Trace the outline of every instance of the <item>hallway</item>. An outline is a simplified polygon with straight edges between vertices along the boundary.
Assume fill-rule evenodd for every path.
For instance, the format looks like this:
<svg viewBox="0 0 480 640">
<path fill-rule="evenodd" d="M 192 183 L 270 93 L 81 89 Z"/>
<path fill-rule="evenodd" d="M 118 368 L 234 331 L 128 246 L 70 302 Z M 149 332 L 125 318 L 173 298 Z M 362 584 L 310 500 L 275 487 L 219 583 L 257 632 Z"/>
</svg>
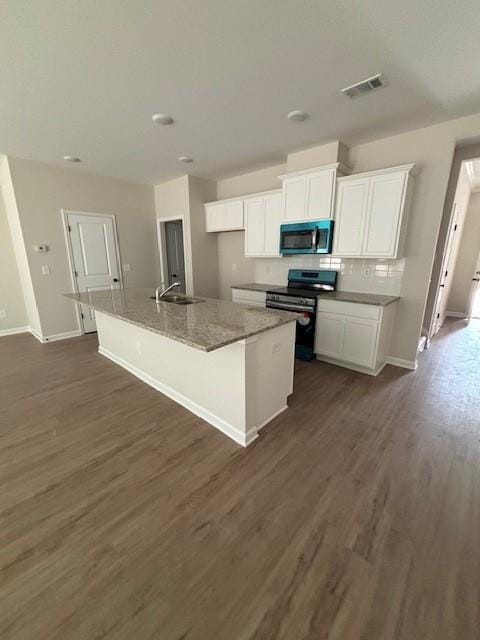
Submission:
<svg viewBox="0 0 480 640">
<path fill-rule="evenodd" d="M 5 640 L 154 640 L 477 640 L 480 614 L 480 322 L 447 322 L 414 373 L 388 366 L 377 379 L 319 362 L 297 364 L 296 388 L 288 410 L 269 425 L 248 451 L 240 448 L 192 414 L 97 354 L 96 335 L 43 345 L 27 334 L 0 339 L 0 418 L 2 446 L 0 452 L 0 603 L 0 639 Z"/>
</svg>

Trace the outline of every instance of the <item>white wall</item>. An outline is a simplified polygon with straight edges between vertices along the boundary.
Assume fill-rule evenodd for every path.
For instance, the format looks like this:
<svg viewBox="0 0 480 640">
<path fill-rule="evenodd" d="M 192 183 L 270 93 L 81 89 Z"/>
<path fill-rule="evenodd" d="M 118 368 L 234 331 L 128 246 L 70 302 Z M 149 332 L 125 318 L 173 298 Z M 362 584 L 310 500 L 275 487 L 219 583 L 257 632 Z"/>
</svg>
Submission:
<svg viewBox="0 0 480 640">
<path fill-rule="evenodd" d="M 467 306 L 477 261 L 480 251 L 480 193 L 472 193 L 470 200 L 460 241 L 458 254 L 453 274 L 452 285 L 447 305 L 448 311 L 465 314 L 467 313 Z"/>
<path fill-rule="evenodd" d="M 31 274 L 26 247 L 15 194 L 11 176 L 10 163 L 6 157 L 0 164 L 0 181 L 2 200 L 4 205 L 12 240 L 12 247 L 14 252 L 25 308 L 27 319 L 27 324 L 33 332 L 40 336 L 42 335 L 42 327 L 38 309 L 37 301 Z M 5 299 L 6 306 L 10 306 L 11 302 Z"/>
<path fill-rule="evenodd" d="M 13 329 L 28 326 L 28 321 L 23 296 L 19 274 L 16 261 L 12 238 L 9 227 L 1 189 L 0 186 L 0 309 L 6 310 L 6 318 L 0 318 L 0 334 L 5 331 Z"/>
<path fill-rule="evenodd" d="M 121 260 L 131 265 L 131 271 L 124 274 L 124 284 L 128 287 L 144 286 L 153 287 L 158 279 L 158 265 L 153 187 L 58 167 L 15 158 L 9 158 L 12 181 L 36 301 L 41 322 L 41 334 L 45 337 L 77 330 L 78 326 L 74 305 L 61 294 L 72 290 L 66 246 L 61 216 L 61 209 L 112 214 L 116 216 L 119 239 Z M 35 253 L 33 246 L 40 243 L 48 244 L 51 249 L 47 254 Z M 41 274 L 41 264 L 49 264 L 51 274 L 45 277 Z"/>
<path fill-rule="evenodd" d="M 178 217 L 183 219 L 184 233 L 184 245 L 186 288 L 187 294 L 211 297 L 218 297 L 218 249 L 215 234 L 207 234 L 205 227 L 205 216 L 204 203 L 216 199 L 216 186 L 214 182 L 204 179 L 185 175 L 178 178 L 159 184 L 155 186 L 155 204 L 157 220 Z"/>
<path fill-rule="evenodd" d="M 190 225 L 192 236 L 191 240 L 193 273 L 193 290 L 195 295 L 218 298 L 219 292 L 218 253 L 218 243 L 214 233 L 206 233 L 206 220 L 204 203 L 216 199 L 216 183 L 205 179 L 189 176 L 188 180 L 189 188 L 189 201 Z"/>
</svg>

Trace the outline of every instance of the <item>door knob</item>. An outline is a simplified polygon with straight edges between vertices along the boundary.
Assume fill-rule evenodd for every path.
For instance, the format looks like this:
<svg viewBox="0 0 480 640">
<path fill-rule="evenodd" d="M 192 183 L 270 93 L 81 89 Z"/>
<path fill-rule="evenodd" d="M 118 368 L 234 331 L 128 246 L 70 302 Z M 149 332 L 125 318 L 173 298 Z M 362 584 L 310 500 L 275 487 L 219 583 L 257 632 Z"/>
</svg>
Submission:
<svg viewBox="0 0 480 640">
<path fill-rule="evenodd" d="M 113 282 L 119 282 L 119 279 L 117 278 L 113 278 Z"/>
</svg>

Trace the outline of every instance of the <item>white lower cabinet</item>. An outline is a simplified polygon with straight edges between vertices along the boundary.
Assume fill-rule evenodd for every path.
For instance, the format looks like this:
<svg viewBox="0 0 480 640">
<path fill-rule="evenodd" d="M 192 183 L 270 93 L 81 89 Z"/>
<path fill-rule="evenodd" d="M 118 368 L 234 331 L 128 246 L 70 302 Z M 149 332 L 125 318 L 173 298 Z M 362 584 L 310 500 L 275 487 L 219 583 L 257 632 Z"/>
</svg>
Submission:
<svg viewBox="0 0 480 640">
<path fill-rule="evenodd" d="M 394 314 L 395 302 L 385 307 L 329 300 L 319 300 L 317 307 L 315 342 L 315 352 L 318 358 L 375 375 L 382 369 L 388 358 Z"/>
<path fill-rule="evenodd" d="M 379 322 L 372 320 L 356 318 L 346 318 L 343 345 L 342 356 L 345 361 L 365 367 L 373 369 L 375 367 L 376 353 L 376 344 L 379 332 Z"/>
<path fill-rule="evenodd" d="M 320 315 L 318 312 L 316 321 L 315 350 L 316 353 L 338 359 L 342 358 L 345 327 L 345 316 L 324 312 Z"/>
<path fill-rule="evenodd" d="M 232 288 L 232 301 L 236 303 L 243 304 L 251 306 L 256 306 L 265 308 L 266 304 L 266 292 L 253 290 L 239 289 Z"/>
</svg>

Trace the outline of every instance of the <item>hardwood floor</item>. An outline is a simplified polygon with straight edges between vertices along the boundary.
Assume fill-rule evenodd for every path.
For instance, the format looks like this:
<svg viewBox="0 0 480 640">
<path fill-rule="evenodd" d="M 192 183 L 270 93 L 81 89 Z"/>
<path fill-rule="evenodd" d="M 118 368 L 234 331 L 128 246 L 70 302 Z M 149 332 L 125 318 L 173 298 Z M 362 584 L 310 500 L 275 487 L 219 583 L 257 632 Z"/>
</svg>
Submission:
<svg viewBox="0 0 480 640">
<path fill-rule="evenodd" d="M 443 330 L 415 373 L 388 366 L 377 379 L 322 363 L 299 363 L 289 410 L 267 426 L 254 444 L 245 451 L 198 418 L 97 354 L 95 335 L 44 345 L 26 334 L 0 339 L 0 520 L 0 638 L 11 640 L 150 640 L 471 640 L 479 638 L 480 612 L 480 321 L 465 328 L 462 321 L 453 321 Z"/>
</svg>

